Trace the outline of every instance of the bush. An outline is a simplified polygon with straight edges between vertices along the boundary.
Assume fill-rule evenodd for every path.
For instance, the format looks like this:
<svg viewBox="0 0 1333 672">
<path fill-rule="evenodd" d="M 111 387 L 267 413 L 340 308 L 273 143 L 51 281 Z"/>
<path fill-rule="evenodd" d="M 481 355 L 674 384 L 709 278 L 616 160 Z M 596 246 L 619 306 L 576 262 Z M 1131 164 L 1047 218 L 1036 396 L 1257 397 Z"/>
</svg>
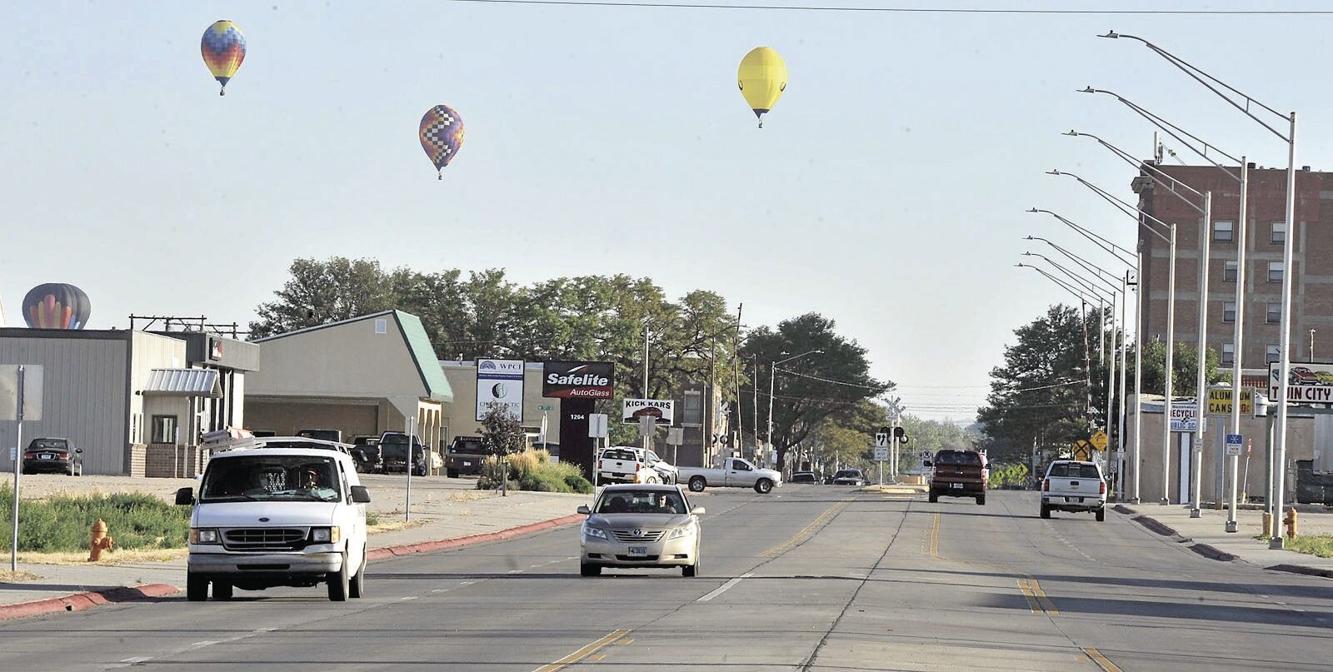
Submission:
<svg viewBox="0 0 1333 672">
<path fill-rule="evenodd" d="M 573 464 L 551 462 L 549 454 L 546 450 L 529 450 L 507 456 L 508 468 L 503 467 L 495 456 L 487 457 L 483 462 L 481 475 L 478 481 L 478 489 L 498 489 L 502 474 L 508 477 L 510 487 L 520 490 L 548 492 L 581 493 L 585 494 L 593 492 L 593 486 Z"/>
<path fill-rule="evenodd" d="M 1017 463 L 1005 465 L 992 464 L 990 468 L 990 474 L 989 487 L 995 489 L 1003 488 L 1007 486 L 1020 487 L 1026 486 L 1029 470 L 1026 464 Z"/>
<path fill-rule="evenodd" d="M 87 550 L 91 526 L 98 519 L 104 519 L 118 549 L 167 549 L 184 547 L 187 541 L 190 509 L 169 504 L 152 495 L 140 493 L 107 495 L 57 496 L 42 500 L 26 500 L 20 503 L 19 551 L 24 552 L 74 552 Z M 12 534 L 12 488 L 0 485 L 0 550 L 8 551 Z"/>
</svg>

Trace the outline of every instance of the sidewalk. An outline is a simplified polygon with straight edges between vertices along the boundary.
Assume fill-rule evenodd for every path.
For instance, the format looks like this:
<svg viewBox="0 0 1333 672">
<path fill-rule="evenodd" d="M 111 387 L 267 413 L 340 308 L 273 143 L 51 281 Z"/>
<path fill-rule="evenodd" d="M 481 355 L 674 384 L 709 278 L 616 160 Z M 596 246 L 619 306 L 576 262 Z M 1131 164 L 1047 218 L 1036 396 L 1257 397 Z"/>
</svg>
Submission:
<svg viewBox="0 0 1333 672">
<path fill-rule="evenodd" d="M 1269 550 L 1267 541 L 1254 538 L 1262 533 L 1262 511 L 1242 510 L 1237 511 L 1238 533 L 1228 533 L 1223 530 L 1228 512 L 1205 508 L 1198 519 L 1189 518 L 1189 509 L 1181 505 L 1140 504 L 1136 505 L 1113 505 L 1116 511 L 1131 511 L 1130 518 L 1144 517 L 1135 521 L 1152 531 L 1174 538 L 1205 557 L 1221 560 L 1239 560 L 1263 568 L 1333 577 L 1333 559 L 1285 550 Z M 1333 514 L 1301 514 L 1299 531 L 1304 535 L 1333 534 Z"/>
<path fill-rule="evenodd" d="M 412 527 L 372 534 L 369 540 L 371 551 L 393 548 L 396 553 L 434 550 L 443 545 L 436 542 L 466 538 L 465 543 L 481 543 L 507 537 L 498 533 L 555 520 L 550 526 L 576 522 L 575 508 L 590 501 L 588 495 L 527 492 L 510 492 L 506 498 L 496 493 L 464 489 L 457 479 L 420 479 L 413 483 Z M 134 591 L 114 590 L 143 585 L 151 597 L 172 592 L 168 587 L 183 587 L 187 562 L 183 559 L 167 562 L 150 562 L 119 565 L 64 565 L 19 563 L 19 571 L 39 578 L 12 583 L 0 582 L 0 607 L 42 600 L 63 599 L 74 604 L 68 610 L 82 609 L 102 602 L 145 598 Z M 378 511 L 381 523 L 402 516 L 402 491 L 396 491 L 389 483 L 377 483 L 372 486 L 372 509 Z M 381 550 L 376 557 L 396 554 Z M 86 592 L 94 593 L 89 597 L 73 597 Z M 29 614 L 16 612 L 10 618 Z M 8 617 L 0 609 L 0 620 Z"/>
</svg>

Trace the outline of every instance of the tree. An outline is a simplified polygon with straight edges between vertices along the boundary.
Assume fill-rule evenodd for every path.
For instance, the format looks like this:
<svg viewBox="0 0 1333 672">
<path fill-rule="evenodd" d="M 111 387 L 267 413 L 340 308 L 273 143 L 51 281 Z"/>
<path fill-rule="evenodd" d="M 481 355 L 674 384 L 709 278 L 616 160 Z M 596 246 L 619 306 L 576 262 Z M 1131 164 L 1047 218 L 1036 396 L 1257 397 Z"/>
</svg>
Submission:
<svg viewBox="0 0 1333 672">
<path fill-rule="evenodd" d="M 891 383 L 881 382 L 871 377 L 865 348 L 837 334 L 834 321 L 815 312 L 780 322 L 776 330 L 761 326 L 747 336 L 741 353 L 744 360 L 760 362 L 760 379 L 773 374 L 772 436 L 766 438 L 777 448 L 779 469 L 784 468 L 787 450 L 808 438 L 822 421 L 853 417 L 859 402 L 877 397 L 891 388 Z M 739 417 L 749 418 L 744 407 L 747 402 L 753 404 L 753 396 L 741 395 Z M 774 371 L 773 363 L 812 351 L 820 351 L 783 364 Z M 767 403 L 767 387 L 759 383 L 760 404 Z M 760 430 L 766 432 L 766 419 Z"/>
<path fill-rule="evenodd" d="M 931 420 L 904 413 L 901 423 L 911 442 L 906 446 L 913 452 L 927 452 L 933 454 L 942 449 L 970 449 L 980 440 L 979 436 L 948 420 L 942 421 Z"/>
<path fill-rule="evenodd" d="M 361 315 L 398 307 L 401 286 L 411 279 L 411 272 L 401 269 L 386 274 L 377 261 L 366 259 L 353 260 L 343 257 L 332 257 L 325 261 L 310 259 L 295 259 L 289 269 L 290 277 L 281 289 L 276 292 L 277 300 L 259 305 L 258 320 L 250 323 L 249 332 L 251 339 L 349 319 Z"/>
<path fill-rule="evenodd" d="M 1197 370 L 1198 363 L 1197 348 L 1189 344 L 1177 342 L 1173 350 L 1173 396 L 1194 397 L 1197 391 Z M 1144 344 L 1142 388 L 1146 394 L 1152 393 L 1161 394 L 1165 386 L 1165 342 L 1159 338 Z M 1211 348 L 1206 351 L 1205 372 L 1208 384 L 1216 383 L 1228 378 L 1230 374 L 1219 370 L 1219 354 Z M 1127 354 L 1127 381 L 1134 381 L 1135 358 L 1132 348 Z"/>
<path fill-rule="evenodd" d="M 491 405 L 483 416 L 480 432 L 482 445 L 492 454 L 502 456 L 509 455 L 523 450 L 526 446 L 525 436 L 520 422 L 505 407 L 498 405 Z"/>
</svg>

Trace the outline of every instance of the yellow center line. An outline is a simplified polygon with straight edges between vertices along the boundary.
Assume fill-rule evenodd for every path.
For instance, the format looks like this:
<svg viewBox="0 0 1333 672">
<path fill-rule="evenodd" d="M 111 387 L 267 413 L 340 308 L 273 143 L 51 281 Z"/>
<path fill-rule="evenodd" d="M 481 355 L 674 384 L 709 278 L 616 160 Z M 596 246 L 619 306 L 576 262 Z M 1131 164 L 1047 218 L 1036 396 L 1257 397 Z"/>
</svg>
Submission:
<svg viewBox="0 0 1333 672">
<path fill-rule="evenodd" d="M 1039 582 L 1036 578 L 1029 577 L 1029 586 L 1034 596 L 1043 609 L 1050 615 L 1055 616 L 1060 615 L 1059 611 L 1045 593 Z"/>
<path fill-rule="evenodd" d="M 617 629 L 558 660 L 535 669 L 534 672 L 557 672 L 577 663 L 597 653 L 602 649 L 623 638 L 631 632 L 627 629 Z"/>
<path fill-rule="evenodd" d="M 765 550 L 760 555 L 764 557 L 775 557 L 792 549 L 808 540 L 821 527 L 826 524 L 835 516 L 848 506 L 851 502 L 840 502 L 828 508 L 809 524 L 783 543 Z"/>
<path fill-rule="evenodd" d="M 1121 672 L 1120 668 L 1102 654 L 1098 649 L 1089 647 L 1081 649 L 1087 656 L 1105 672 Z"/>
<path fill-rule="evenodd" d="M 1032 613 L 1040 613 L 1041 608 L 1031 590 L 1027 579 L 1017 579 L 1017 585 L 1019 590 L 1023 594 L 1031 612 Z"/>
<path fill-rule="evenodd" d="M 930 536 L 930 542 L 929 551 L 932 559 L 941 559 L 938 552 L 939 539 L 941 523 L 941 513 L 936 513 L 934 517 L 933 524 Z"/>
</svg>

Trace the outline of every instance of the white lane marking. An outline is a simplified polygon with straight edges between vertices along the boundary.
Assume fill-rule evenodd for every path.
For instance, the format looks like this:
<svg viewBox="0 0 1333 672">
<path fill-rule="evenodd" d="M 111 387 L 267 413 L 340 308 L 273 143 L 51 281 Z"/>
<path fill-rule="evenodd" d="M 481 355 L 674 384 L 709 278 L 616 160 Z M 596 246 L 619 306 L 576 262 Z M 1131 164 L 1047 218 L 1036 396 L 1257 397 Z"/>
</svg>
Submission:
<svg viewBox="0 0 1333 672">
<path fill-rule="evenodd" d="M 192 644 L 193 647 L 205 647 L 213 645 L 219 642 L 215 640 L 204 640 Z"/>
<path fill-rule="evenodd" d="M 400 598 L 400 601 L 409 601 L 418 599 L 418 596 L 408 596 Z"/>
<path fill-rule="evenodd" d="M 133 657 L 121 660 L 122 663 L 132 664 L 136 664 L 152 660 L 152 657 L 140 656 L 138 657 Z"/>
<path fill-rule="evenodd" d="M 475 581 L 469 581 L 463 581 L 458 585 L 462 586 L 471 585 L 475 583 Z"/>
<path fill-rule="evenodd" d="M 510 574 L 515 574 L 523 572 L 525 570 L 519 569 L 515 569 L 507 571 Z"/>
<path fill-rule="evenodd" d="M 742 580 L 753 576 L 753 572 L 749 572 L 738 577 L 731 579 L 716 589 L 708 593 L 697 600 L 699 602 L 705 602 L 710 601 L 736 585 Z"/>
<path fill-rule="evenodd" d="M 434 593 L 441 593 L 446 592 L 450 589 L 446 588 L 441 588 L 443 589 L 435 589 L 430 592 Z"/>
</svg>

